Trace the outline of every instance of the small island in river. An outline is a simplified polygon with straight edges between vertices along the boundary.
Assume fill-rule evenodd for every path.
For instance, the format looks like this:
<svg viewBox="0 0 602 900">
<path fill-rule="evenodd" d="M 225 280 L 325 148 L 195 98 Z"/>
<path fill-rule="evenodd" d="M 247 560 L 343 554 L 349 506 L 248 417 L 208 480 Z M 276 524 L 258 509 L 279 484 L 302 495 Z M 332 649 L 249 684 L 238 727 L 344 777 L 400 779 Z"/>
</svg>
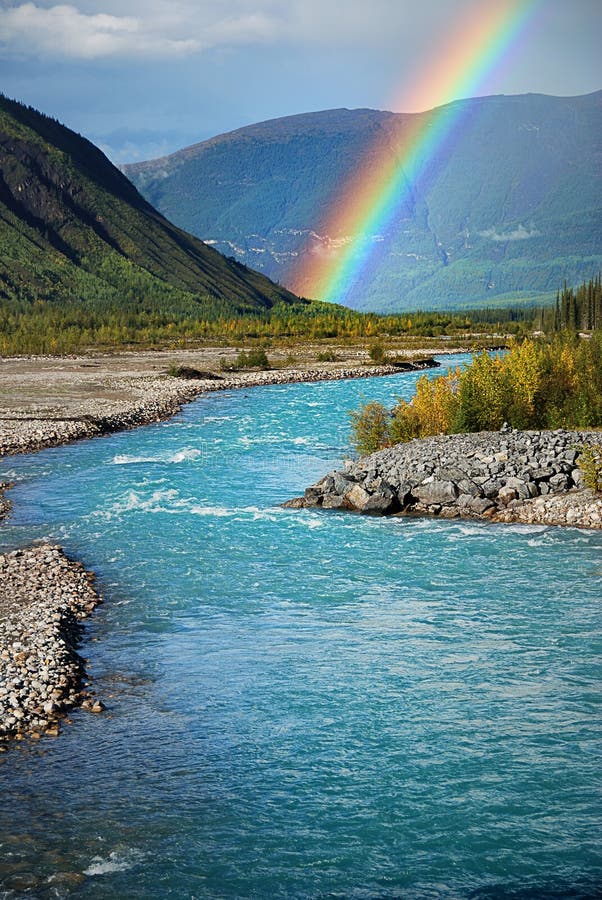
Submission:
<svg viewBox="0 0 602 900">
<path fill-rule="evenodd" d="M 435 436 L 402 443 L 348 463 L 344 470 L 332 472 L 306 490 L 304 496 L 286 502 L 287 507 L 320 507 L 325 509 L 348 510 L 371 515 L 418 514 L 455 518 L 477 518 L 500 522 L 517 522 L 602 528 L 602 496 L 585 488 L 581 470 L 578 465 L 581 446 L 599 444 L 601 433 L 593 431 L 521 431 L 505 428 L 499 431 Z"/>
</svg>

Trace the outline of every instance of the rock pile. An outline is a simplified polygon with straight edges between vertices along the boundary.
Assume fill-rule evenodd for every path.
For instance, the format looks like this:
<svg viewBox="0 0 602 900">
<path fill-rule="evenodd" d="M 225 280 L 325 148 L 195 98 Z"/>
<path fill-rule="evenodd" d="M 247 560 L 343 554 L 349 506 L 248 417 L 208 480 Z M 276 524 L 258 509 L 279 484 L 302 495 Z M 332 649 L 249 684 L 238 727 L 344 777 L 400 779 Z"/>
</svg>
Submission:
<svg viewBox="0 0 602 900">
<path fill-rule="evenodd" d="M 84 674 L 83 662 L 76 650 L 81 634 L 81 620 L 87 617 L 100 601 L 93 587 L 93 576 L 79 564 L 68 559 L 58 546 L 43 545 L 9 553 L 0 557 L 0 750 L 9 737 L 40 736 L 44 733 L 54 735 L 58 734 L 60 720 L 71 707 L 82 704 L 93 711 L 101 711 L 103 705 L 81 689 Z"/>
<path fill-rule="evenodd" d="M 494 519 L 499 522 L 515 522 L 527 524 L 557 525 L 570 527 L 597 528 L 602 528 L 602 499 L 588 490 L 579 490 L 561 494 L 554 494 L 538 497 L 528 502 L 514 501 L 507 508 L 496 511 Z"/>
<path fill-rule="evenodd" d="M 289 501 L 287 506 L 353 510 L 364 514 L 387 515 L 400 512 L 455 517 L 498 519 L 502 521 L 544 521 L 549 524 L 567 524 L 597 527 L 602 526 L 602 499 L 581 490 L 578 505 L 576 491 L 583 488 L 582 474 L 577 464 L 582 444 L 598 444 L 602 442 L 602 434 L 598 432 L 554 431 L 517 431 L 506 428 L 501 431 L 465 435 L 442 435 L 401 444 L 348 463 L 345 470 L 333 472 L 305 491 L 304 497 Z M 546 500 L 562 496 L 564 505 Z"/>
<path fill-rule="evenodd" d="M 11 486 L 10 482 L 0 481 L 0 520 L 6 516 L 7 516 L 10 511 L 11 507 L 11 502 L 4 496 L 4 492 L 10 488 Z"/>
</svg>

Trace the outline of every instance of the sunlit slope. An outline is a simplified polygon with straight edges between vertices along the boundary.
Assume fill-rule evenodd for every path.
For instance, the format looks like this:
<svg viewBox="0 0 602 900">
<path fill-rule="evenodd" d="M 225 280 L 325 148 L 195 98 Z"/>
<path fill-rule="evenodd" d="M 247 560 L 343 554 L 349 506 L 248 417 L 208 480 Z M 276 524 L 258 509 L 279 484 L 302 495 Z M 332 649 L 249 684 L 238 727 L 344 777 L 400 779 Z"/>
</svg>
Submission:
<svg viewBox="0 0 602 900">
<path fill-rule="evenodd" d="M 291 302 L 297 299 L 265 277 L 223 256 L 163 218 L 138 192 L 130 182 L 93 144 L 51 119 L 16 102 L 0 97 L 0 296 L 12 301 L 81 301 L 108 308 L 154 309 L 177 315 L 212 315 L 267 308 L 280 301 Z"/>
</svg>

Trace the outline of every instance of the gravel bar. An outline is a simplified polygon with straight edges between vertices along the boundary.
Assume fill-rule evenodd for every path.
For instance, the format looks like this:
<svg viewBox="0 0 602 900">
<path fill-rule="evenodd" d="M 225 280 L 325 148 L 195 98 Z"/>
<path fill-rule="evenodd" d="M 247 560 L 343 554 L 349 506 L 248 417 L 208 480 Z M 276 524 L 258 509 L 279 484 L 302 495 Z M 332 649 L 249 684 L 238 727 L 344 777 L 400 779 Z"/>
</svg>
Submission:
<svg viewBox="0 0 602 900">
<path fill-rule="evenodd" d="M 67 558 L 60 547 L 45 544 L 15 551 L 0 556 L 0 751 L 5 750 L 9 739 L 58 735 L 61 721 L 72 707 L 81 706 L 95 712 L 101 712 L 104 706 L 84 689 L 85 670 L 83 660 L 76 651 L 82 637 L 82 621 L 89 616 L 101 599 L 94 588 L 94 576 L 79 563 Z"/>
<path fill-rule="evenodd" d="M 79 404 L 77 415 L 63 415 L 59 406 L 54 416 L 46 410 L 37 415 L 30 410 L 16 408 L 0 413 L 0 456 L 32 452 L 45 448 L 164 420 L 178 412 L 183 404 L 194 399 L 203 393 L 278 384 L 326 381 L 391 375 L 405 371 L 419 370 L 439 365 L 433 359 L 427 359 L 402 365 L 364 366 L 330 369 L 314 369 L 308 368 L 236 373 L 208 378 L 185 379 L 166 375 L 145 375 L 134 378 L 110 378 L 110 386 L 114 393 L 124 395 L 122 400 L 91 399 Z"/>
</svg>

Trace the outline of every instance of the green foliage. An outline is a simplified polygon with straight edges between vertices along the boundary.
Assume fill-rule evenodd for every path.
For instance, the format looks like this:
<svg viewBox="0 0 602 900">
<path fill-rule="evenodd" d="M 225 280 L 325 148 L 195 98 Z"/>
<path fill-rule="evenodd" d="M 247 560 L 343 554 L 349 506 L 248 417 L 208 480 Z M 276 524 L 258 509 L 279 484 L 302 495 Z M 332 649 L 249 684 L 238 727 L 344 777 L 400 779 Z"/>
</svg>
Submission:
<svg viewBox="0 0 602 900">
<path fill-rule="evenodd" d="M 0 95 L 0 186 L 0 321 L 3 353 L 70 352 L 92 343 L 100 346 L 159 339 L 177 342 L 183 338 L 179 323 L 188 322 L 187 335 L 201 332 L 203 320 L 261 312 L 277 304 L 303 303 L 287 291 L 235 261 L 225 259 L 201 241 L 174 227 L 147 204 L 128 180 L 92 144 L 55 121 Z"/>
<path fill-rule="evenodd" d="M 591 490 L 597 492 L 602 492 L 602 445 L 583 445 L 580 449 L 580 453 L 577 462 L 578 466 L 582 473 L 585 486 Z"/>
<path fill-rule="evenodd" d="M 549 339 L 526 340 L 513 345 L 507 354 L 491 356 L 485 353 L 473 356 L 471 363 L 446 375 L 433 378 L 423 375 L 417 382 L 415 395 L 410 402 L 400 399 L 391 413 L 379 411 L 379 415 L 368 405 L 352 415 L 352 444 L 363 452 L 398 442 L 437 434 L 497 430 L 506 422 L 518 429 L 593 428 L 602 427 L 602 331 L 596 331 L 590 339 L 579 339 L 576 335 L 564 333 Z"/>
<path fill-rule="evenodd" d="M 591 331 L 602 327 L 602 280 L 600 272 L 597 277 L 575 289 L 567 287 L 566 282 L 562 291 L 557 294 L 553 318 L 548 314 L 547 330 L 559 331 L 563 330 L 580 331 Z"/>
<path fill-rule="evenodd" d="M 384 365 L 388 360 L 387 353 L 384 346 L 381 342 L 374 342 L 369 350 L 369 359 L 376 365 Z"/>
<path fill-rule="evenodd" d="M 352 443 L 355 449 L 362 455 L 369 454 L 385 446 L 389 446 L 390 440 L 389 428 L 391 415 L 381 403 L 375 401 L 371 401 L 364 404 L 359 411 L 350 413 L 352 429 Z"/>
<path fill-rule="evenodd" d="M 231 362 L 222 361 L 221 368 L 226 371 L 239 371 L 245 369 L 258 368 L 264 370 L 270 369 L 270 364 L 265 350 L 260 348 L 247 351 L 240 351 L 235 361 Z"/>
<path fill-rule="evenodd" d="M 463 333 L 476 328 L 484 334 L 513 329 L 514 323 L 497 320 L 478 323 L 465 314 L 447 313 L 423 313 L 388 316 L 361 313 L 339 306 L 322 303 L 279 303 L 271 308 L 234 315 L 226 304 L 213 297 L 195 298 L 174 288 L 170 290 L 168 304 L 162 287 L 147 280 L 135 290 L 127 290 L 127 282 L 123 283 L 124 299 L 118 287 L 101 286 L 87 271 L 73 269 L 82 300 L 70 296 L 52 299 L 0 298 L 0 355 L 71 353 L 92 347 L 104 348 L 128 345 L 149 346 L 164 345 L 176 347 L 211 340 L 233 343 L 259 341 L 315 340 L 318 335 L 328 331 L 340 342 L 371 340 L 380 333 L 401 338 L 423 336 L 425 331 L 437 336 Z M 334 352 L 326 350 L 327 361 L 337 361 Z"/>
<path fill-rule="evenodd" d="M 317 354 L 316 359 L 319 362 L 336 362 L 338 358 L 336 352 L 329 350 L 325 351 L 322 351 Z"/>
</svg>

